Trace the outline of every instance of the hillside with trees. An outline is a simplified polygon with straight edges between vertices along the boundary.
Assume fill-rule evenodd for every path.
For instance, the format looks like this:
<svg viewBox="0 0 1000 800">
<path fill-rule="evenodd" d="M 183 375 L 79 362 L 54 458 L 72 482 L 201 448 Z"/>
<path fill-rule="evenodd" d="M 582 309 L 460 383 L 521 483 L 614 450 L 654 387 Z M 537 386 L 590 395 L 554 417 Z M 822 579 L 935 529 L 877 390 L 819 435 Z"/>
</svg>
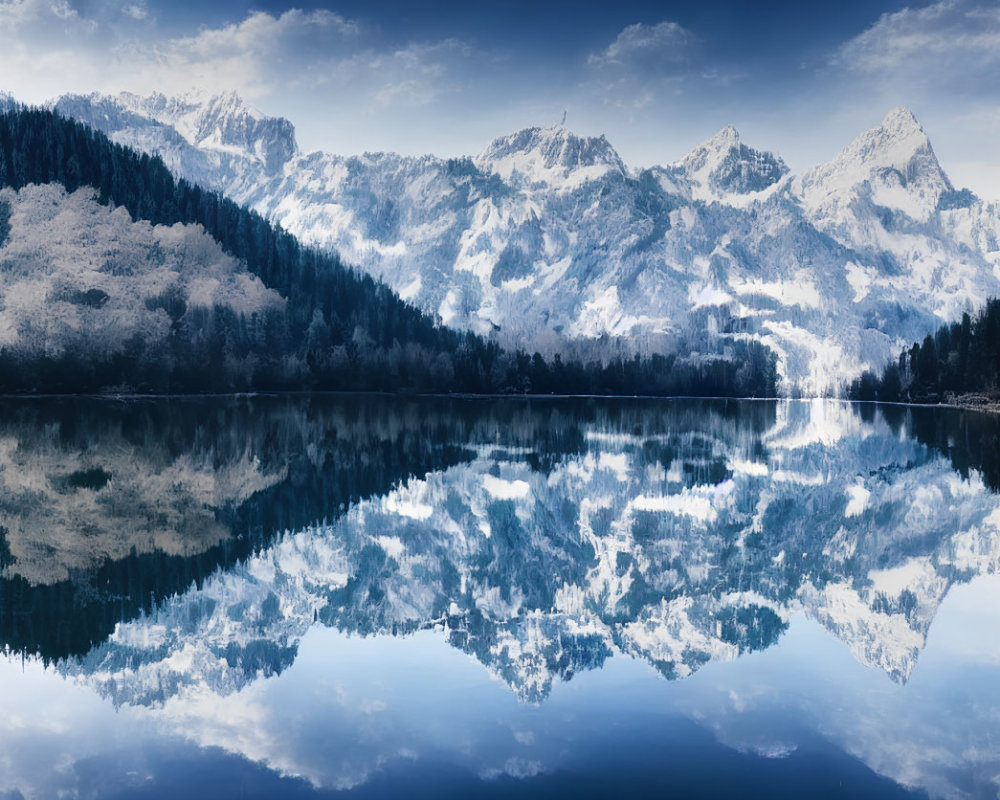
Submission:
<svg viewBox="0 0 1000 800">
<path fill-rule="evenodd" d="M 1000 399 L 1000 299 L 990 299 L 974 317 L 965 312 L 959 322 L 942 326 L 936 332 L 901 352 L 897 360 L 886 367 L 881 376 L 868 371 L 851 385 L 849 393 L 853 399 L 893 402 L 933 403 L 956 400 L 966 404 L 980 404 Z"/>
<path fill-rule="evenodd" d="M 302 246 L 294 237 L 252 211 L 173 176 L 160 160 L 115 144 L 99 132 L 50 111 L 15 107 L 0 118 L 0 393 L 86 392 L 185 393 L 275 390 L 335 390 L 427 392 L 774 396 L 777 383 L 772 351 L 753 341 L 718 342 L 695 356 L 657 355 L 585 363 L 505 350 L 477 336 L 447 329 L 399 298 L 387 286 L 344 265 L 337 257 Z"/>
</svg>

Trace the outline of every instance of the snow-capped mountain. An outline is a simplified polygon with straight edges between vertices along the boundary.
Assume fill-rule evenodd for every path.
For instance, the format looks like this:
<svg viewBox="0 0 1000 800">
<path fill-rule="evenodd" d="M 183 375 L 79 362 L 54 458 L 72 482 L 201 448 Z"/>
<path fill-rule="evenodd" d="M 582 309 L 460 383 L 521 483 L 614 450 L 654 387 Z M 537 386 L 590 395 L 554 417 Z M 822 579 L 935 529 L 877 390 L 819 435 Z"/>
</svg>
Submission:
<svg viewBox="0 0 1000 800">
<path fill-rule="evenodd" d="M 827 392 L 868 366 L 879 367 L 906 345 L 1000 292 L 1000 209 L 950 185 L 925 133 L 909 111 L 897 108 L 828 163 L 793 177 L 779 157 L 747 146 L 729 126 L 674 164 L 630 170 L 604 137 L 579 137 L 563 127 L 531 128 L 492 141 L 475 160 L 370 153 L 354 157 L 298 152 L 291 124 L 252 112 L 233 95 L 209 99 L 90 95 L 61 97 L 54 108 L 109 133 L 118 142 L 160 154 L 176 174 L 216 189 L 258 210 L 311 245 L 333 249 L 445 323 L 496 336 L 504 343 L 545 350 L 580 347 L 605 337 L 626 337 L 628 347 L 704 352 L 707 340 L 760 339 L 777 353 L 784 391 Z"/>
<path fill-rule="evenodd" d="M 798 182 L 798 193 L 811 217 L 825 228 L 847 223 L 846 215 L 860 216 L 861 208 L 850 208 L 860 196 L 870 200 L 874 205 L 900 212 L 918 222 L 926 222 L 937 208 L 942 195 L 954 190 L 937 160 L 928 137 L 910 111 L 901 107 L 891 111 L 878 126 L 864 133 L 852 142 L 829 163 L 816 167 L 804 174 Z"/>
<path fill-rule="evenodd" d="M 494 173 L 512 185 L 527 186 L 538 184 L 545 186 L 558 185 L 564 190 L 603 177 L 610 171 L 624 175 L 627 171 L 624 163 L 605 137 L 591 138 L 578 137 L 561 125 L 551 128 L 529 128 L 508 136 L 499 137 L 489 144 L 475 160 L 476 166 L 485 173 Z"/>
<path fill-rule="evenodd" d="M 691 198 L 709 202 L 716 200 L 724 201 L 736 195 L 749 195 L 767 189 L 788 173 L 788 169 L 782 160 L 772 154 L 752 149 L 742 143 L 738 131 L 732 126 L 727 126 L 713 137 L 697 147 L 681 162 L 680 169 L 691 187 Z"/>
<path fill-rule="evenodd" d="M 298 154 L 293 126 L 287 120 L 267 117 L 245 105 L 234 92 L 215 96 L 193 92 L 177 97 L 155 94 L 147 97 L 126 93 L 111 97 L 63 97 L 57 106 L 63 114 L 87 120 L 94 128 L 119 131 L 120 141 L 128 141 L 137 149 L 158 153 L 175 173 L 210 185 L 233 179 L 248 168 L 255 169 L 268 176 L 279 173 L 287 162 Z"/>
</svg>

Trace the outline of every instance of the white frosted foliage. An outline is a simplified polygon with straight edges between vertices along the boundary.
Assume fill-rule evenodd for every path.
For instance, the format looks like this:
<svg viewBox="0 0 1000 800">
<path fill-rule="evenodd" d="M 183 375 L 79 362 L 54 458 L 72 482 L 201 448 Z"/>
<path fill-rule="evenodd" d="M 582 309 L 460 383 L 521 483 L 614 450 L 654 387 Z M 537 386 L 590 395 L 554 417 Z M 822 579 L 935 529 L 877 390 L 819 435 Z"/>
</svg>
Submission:
<svg viewBox="0 0 1000 800">
<path fill-rule="evenodd" d="M 131 337 L 138 336 L 147 344 L 167 337 L 172 323 L 166 311 L 151 301 L 175 291 L 189 308 L 222 306 L 245 316 L 271 308 L 283 308 L 284 301 L 221 249 L 200 225 L 162 226 L 133 220 L 123 207 L 113 209 L 98 203 L 93 190 L 85 188 L 69 194 L 60 184 L 30 185 L 19 191 L 0 189 L 0 211 L 8 210 L 10 233 L 0 250 L 0 346 L 21 354 L 57 356 L 70 346 L 97 358 L 120 352 Z"/>
</svg>

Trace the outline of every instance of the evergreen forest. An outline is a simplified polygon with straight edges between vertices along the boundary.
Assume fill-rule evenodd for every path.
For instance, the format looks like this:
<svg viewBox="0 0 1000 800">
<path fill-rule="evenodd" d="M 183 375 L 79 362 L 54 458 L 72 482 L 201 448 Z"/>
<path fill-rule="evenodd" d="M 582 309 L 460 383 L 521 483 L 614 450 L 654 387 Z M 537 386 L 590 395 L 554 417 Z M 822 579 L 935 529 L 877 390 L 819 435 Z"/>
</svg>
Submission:
<svg viewBox="0 0 1000 800">
<path fill-rule="evenodd" d="M 851 384 L 848 395 L 853 399 L 893 402 L 936 403 L 962 396 L 979 396 L 983 399 L 995 398 L 1000 390 L 1000 299 L 993 298 L 973 317 L 964 312 L 961 321 L 940 327 L 933 335 L 928 334 L 921 342 L 901 351 L 897 359 L 888 365 L 880 375 L 868 371 Z"/>
</svg>

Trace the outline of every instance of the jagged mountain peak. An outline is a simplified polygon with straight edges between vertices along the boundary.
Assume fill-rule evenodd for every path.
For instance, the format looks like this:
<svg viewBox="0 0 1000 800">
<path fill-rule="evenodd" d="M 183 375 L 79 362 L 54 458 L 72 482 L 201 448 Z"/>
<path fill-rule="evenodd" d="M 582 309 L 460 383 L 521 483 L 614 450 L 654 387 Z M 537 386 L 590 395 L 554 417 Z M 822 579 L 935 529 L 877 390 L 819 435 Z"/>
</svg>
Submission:
<svg viewBox="0 0 1000 800">
<path fill-rule="evenodd" d="M 222 111 L 235 116 L 246 116 L 259 120 L 268 118 L 263 113 L 246 102 L 238 92 L 234 90 L 215 92 L 201 88 L 192 88 L 174 95 L 167 95 L 161 92 L 154 92 L 146 96 L 129 92 L 122 92 L 114 96 L 125 104 L 148 110 L 155 109 L 202 113 L 218 112 Z"/>
<path fill-rule="evenodd" d="M 913 113 L 908 107 L 901 105 L 893 108 L 886 114 L 881 123 L 881 127 L 889 129 L 906 130 L 916 130 L 923 132 L 922 127 Z"/>
<path fill-rule="evenodd" d="M 223 114 L 232 117 L 244 117 L 259 121 L 268 119 L 263 113 L 246 103 L 238 93 L 232 90 L 221 92 L 211 92 L 204 89 L 194 88 L 171 96 L 160 92 L 145 94 L 126 91 L 110 94 L 95 92 L 85 95 L 67 94 L 59 98 L 57 104 L 72 100 L 85 100 L 98 104 L 112 104 L 122 109 L 164 121 L 172 121 L 180 117 L 198 117 Z"/>
<path fill-rule="evenodd" d="M 693 197 L 704 200 L 717 199 L 735 194 L 744 195 L 762 191 L 780 180 L 789 170 L 782 159 L 768 152 L 754 149 L 744 144 L 737 129 L 731 123 L 692 150 L 677 166 L 691 183 Z"/>
<path fill-rule="evenodd" d="M 229 139 L 184 137 L 160 109 L 141 115 L 108 105 L 81 107 L 76 117 L 111 134 L 116 140 L 162 156 L 172 171 L 253 207 L 311 245 L 338 250 L 344 259 L 386 282 L 408 300 L 454 326 L 497 336 L 502 342 L 541 350 L 604 336 L 648 336 L 651 348 L 676 331 L 717 342 L 718 331 L 731 329 L 723 315 L 737 313 L 752 336 L 782 348 L 778 368 L 784 387 L 815 393 L 829 392 L 867 367 L 880 368 L 895 350 L 997 291 L 996 218 L 973 208 L 972 193 L 951 192 L 923 130 L 910 111 L 896 108 L 831 161 L 792 179 L 780 157 L 750 147 L 735 126 L 725 126 L 680 161 L 647 170 L 630 172 L 605 137 L 584 137 L 562 126 L 526 128 L 495 139 L 474 159 L 417 158 L 385 154 L 347 158 L 316 153 L 286 161 L 277 175 Z M 214 108 L 220 120 L 239 100 L 231 94 L 215 102 L 202 98 L 198 113 Z M 962 227 L 964 210 L 977 215 L 975 225 Z M 937 219 L 938 210 L 956 210 Z"/>
<path fill-rule="evenodd" d="M 741 141 L 739 132 L 735 126 L 731 124 L 727 124 L 714 135 L 699 145 L 687 158 L 689 158 L 697 152 L 703 150 L 713 150 L 726 151 L 733 147 L 738 147 Z"/>
<path fill-rule="evenodd" d="M 938 162 L 928 136 L 912 112 L 907 107 L 899 106 L 889 111 L 881 122 L 859 135 L 830 161 L 807 172 L 801 179 L 801 194 L 806 205 L 813 213 L 832 218 L 862 190 L 876 205 L 905 213 L 910 218 L 925 222 L 937 207 L 942 195 L 954 191 L 950 181 Z"/>
<path fill-rule="evenodd" d="M 703 170 L 708 164 L 728 155 L 731 150 L 739 148 L 741 144 L 739 131 L 731 124 L 723 128 L 714 135 L 696 146 L 680 163 L 681 168 L 690 174 Z"/>
<path fill-rule="evenodd" d="M 245 157 L 263 164 L 267 173 L 274 173 L 298 153 L 294 127 L 288 119 L 267 116 L 249 104 L 235 91 L 215 93 L 195 89 L 175 96 L 154 93 L 145 96 L 127 92 L 108 96 L 90 95 L 91 102 L 114 104 L 131 112 L 170 126 L 194 147 Z"/>
<path fill-rule="evenodd" d="M 494 139 L 474 160 L 480 169 L 493 172 L 508 180 L 516 174 L 529 182 L 548 182 L 573 175 L 578 178 L 596 177 L 610 170 L 624 173 L 626 168 L 619 155 L 603 134 L 594 138 L 576 135 L 562 124 L 546 128 L 532 127 Z"/>
<path fill-rule="evenodd" d="M 929 156 L 927 166 L 932 166 L 937 173 L 941 172 L 926 132 L 908 108 L 901 106 L 890 110 L 880 123 L 855 138 L 837 157 L 834 161 L 869 165 L 873 167 L 888 166 L 904 169 L 917 155 Z"/>
</svg>

